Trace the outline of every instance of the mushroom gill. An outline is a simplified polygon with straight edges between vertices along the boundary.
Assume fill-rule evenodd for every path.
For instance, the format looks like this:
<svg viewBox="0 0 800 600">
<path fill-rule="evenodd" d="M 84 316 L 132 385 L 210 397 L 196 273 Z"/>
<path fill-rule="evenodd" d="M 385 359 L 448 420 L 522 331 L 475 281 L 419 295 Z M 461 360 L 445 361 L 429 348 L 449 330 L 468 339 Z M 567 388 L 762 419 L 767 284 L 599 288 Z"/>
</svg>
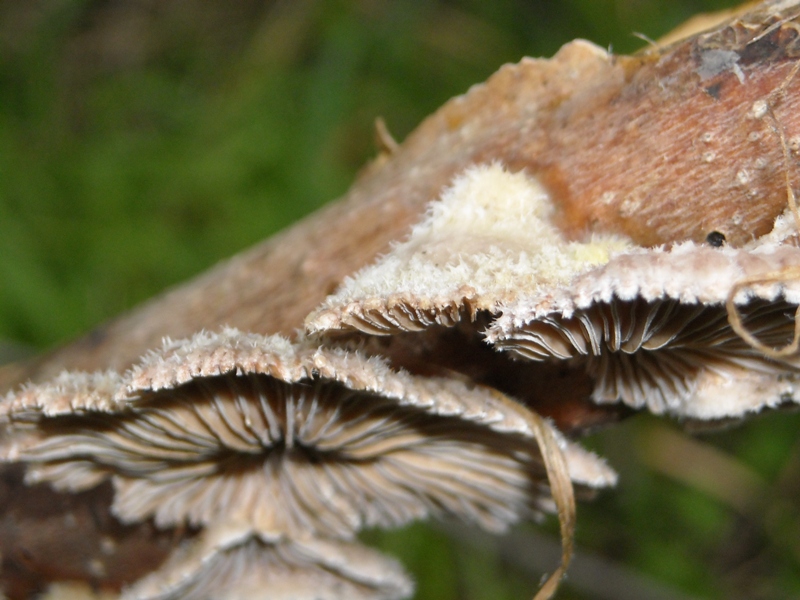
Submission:
<svg viewBox="0 0 800 600">
<path fill-rule="evenodd" d="M 554 314 L 531 321 L 498 340 L 497 346 L 531 360 L 571 360 L 584 367 L 595 383 L 591 397 L 598 403 L 622 402 L 634 408 L 646 408 L 655 413 L 671 412 L 684 417 L 717 418 L 733 416 L 759 408 L 743 401 L 740 409 L 728 414 L 729 403 L 717 403 L 716 413 L 702 412 L 694 397 L 704 385 L 711 385 L 711 379 L 782 377 L 787 392 L 793 388 L 789 383 L 796 375 L 800 366 L 795 358 L 791 364 L 775 362 L 748 344 L 730 328 L 724 306 L 714 305 L 683 304 L 672 299 L 649 301 L 638 299 L 634 301 L 613 301 L 607 304 L 595 304 L 568 317 Z M 794 327 L 791 317 L 796 307 L 785 302 L 755 301 L 743 308 L 743 322 L 748 329 L 757 333 L 761 341 L 772 346 L 782 346 L 792 339 Z M 763 397 L 764 405 L 786 401 L 785 392 Z"/>
<path fill-rule="evenodd" d="M 246 529 L 217 528 L 208 530 L 173 554 L 163 568 L 144 578 L 123 593 L 122 600 L 251 600 L 259 599 L 286 600 L 393 600 L 412 596 L 414 584 L 397 562 L 357 543 L 309 538 L 299 540 L 261 533 Z"/>
<path fill-rule="evenodd" d="M 625 412 L 613 407 L 598 407 L 589 403 L 591 382 L 582 370 L 546 365 L 523 365 L 491 350 L 481 334 L 506 305 L 521 298 L 546 295 L 580 275 L 606 262 L 632 245 L 620 236 L 594 235 L 583 241 L 568 241 L 554 222 L 556 209 L 547 191 L 533 178 L 522 172 L 511 173 L 498 163 L 467 168 L 429 207 L 423 219 L 412 228 L 407 240 L 394 246 L 390 253 L 350 278 L 305 321 L 310 335 L 323 336 L 326 344 L 357 348 L 367 353 L 384 357 L 394 366 L 422 375 L 456 376 L 498 389 L 552 420 L 564 432 L 584 431 L 617 419 Z"/>
<path fill-rule="evenodd" d="M 413 408 L 398 408 L 396 401 L 334 385 L 312 381 L 291 385 L 260 375 L 207 378 L 136 400 L 136 409 L 108 416 L 72 417 L 39 425 L 47 436 L 19 456 L 29 464 L 28 481 L 52 481 L 58 488 L 77 489 L 93 484 L 105 473 L 112 473 L 115 486 L 114 512 L 125 521 L 138 521 L 153 514 L 161 527 L 188 521 L 200 525 L 230 518 L 251 520 L 259 530 L 346 537 L 364 526 L 396 526 L 432 512 L 459 514 L 496 531 L 525 511 L 528 469 L 513 457 L 527 446 L 520 438 L 511 444 L 482 427 L 453 417 L 437 417 Z"/>
<path fill-rule="evenodd" d="M 795 356 L 779 360 L 764 353 L 763 347 L 785 347 L 793 340 L 795 307 L 800 303 L 798 283 L 775 273 L 795 273 L 800 267 L 796 228 L 790 212 L 778 217 L 771 232 L 739 248 L 686 242 L 668 247 L 642 248 L 615 236 L 594 235 L 584 241 L 568 241 L 554 223 L 554 209 L 546 192 L 533 178 L 507 172 L 498 164 L 467 169 L 429 208 L 424 220 L 413 228 L 407 241 L 396 245 L 390 253 L 349 280 L 306 320 L 309 333 L 327 335 L 328 343 L 357 340 L 367 352 L 387 356 L 392 363 L 418 373 L 459 372 L 480 383 L 497 386 L 568 430 L 572 412 L 579 411 L 583 425 L 615 419 L 612 413 L 592 417 L 585 401 L 606 405 L 621 402 L 631 408 L 707 420 L 731 417 L 796 399 L 795 380 L 800 363 Z M 481 348 L 483 334 L 494 347 L 541 364 L 537 367 L 508 365 Z M 744 338 L 729 325 L 725 303 L 731 295 L 744 330 L 753 334 L 761 347 Z M 443 353 L 449 330 L 459 332 L 465 351 Z M 563 389 L 540 384 L 566 368 L 571 380 Z M 740 393 L 731 395 L 734 380 L 740 382 Z M 497 384 L 496 371 L 508 374 Z M 438 352 L 420 351 L 426 344 Z M 390 336 L 382 343 L 374 336 Z"/>
<path fill-rule="evenodd" d="M 775 278 L 774 273 L 790 272 L 800 266 L 800 250 L 791 241 L 788 215 L 779 219 L 773 232 L 741 248 L 715 248 L 687 243 L 668 249 L 644 249 L 615 257 L 605 265 L 581 275 L 553 296 L 527 298 L 506 306 L 503 314 L 488 327 L 487 339 L 498 348 L 533 361 L 565 361 L 583 368 L 594 381 L 593 400 L 602 403 L 621 401 L 633 407 L 695 419 L 724 419 L 799 399 L 797 385 L 800 363 L 797 355 L 774 359 L 740 336 L 730 325 L 726 301 L 730 298 L 744 328 L 765 347 L 784 347 L 792 341 L 795 330 L 794 315 L 800 300 L 800 288 L 795 280 Z"/>
<path fill-rule="evenodd" d="M 455 380 L 416 377 L 389 369 L 384 362 L 339 350 L 293 347 L 276 338 L 248 337 L 229 331 L 219 336 L 205 334 L 185 343 L 171 343 L 161 355 L 153 355 L 123 378 L 113 400 L 119 404 L 115 412 L 88 412 L 49 416 L 27 409 L 6 414 L 10 432 L 3 445 L 4 459 L 26 463 L 28 482 L 49 481 L 58 489 L 82 490 L 110 477 L 116 489 L 112 509 L 125 522 L 153 517 L 160 526 L 182 524 L 207 525 L 231 520 L 248 523 L 259 532 L 281 532 L 295 538 L 311 535 L 347 538 L 365 526 L 391 527 L 430 515 L 458 517 L 498 532 L 510 523 L 541 510 L 551 510 L 544 459 L 534 444 L 524 409 L 485 387 L 471 387 Z M 595 456 L 562 439 L 551 427 L 547 426 L 567 456 L 570 477 L 587 488 L 613 484 L 615 474 Z M 178 358 L 187 369 L 174 386 L 154 390 Z M 18 398 L 8 398 L 6 406 L 27 405 Z M 248 361 L 258 355 L 259 367 Z M 150 382 L 145 390 L 135 382 Z"/>
</svg>

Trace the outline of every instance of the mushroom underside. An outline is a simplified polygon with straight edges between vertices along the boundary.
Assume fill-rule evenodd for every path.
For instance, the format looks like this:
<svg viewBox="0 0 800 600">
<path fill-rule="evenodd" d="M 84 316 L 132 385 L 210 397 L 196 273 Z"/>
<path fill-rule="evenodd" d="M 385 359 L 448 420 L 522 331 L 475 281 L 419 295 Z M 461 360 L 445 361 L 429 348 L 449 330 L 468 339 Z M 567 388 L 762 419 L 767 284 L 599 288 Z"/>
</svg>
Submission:
<svg viewBox="0 0 800 600">
<path fill-rule="evenodd" d="M 430 514 L 454 514 L 496 531 L 530 512 L 528 499 L 537 483 L 546 480 L 543 464 L 528 440 L 516 435 L 504 435 L 457 417 L 439 417 L 376 395 L 349 390 L 340 385 L 308 381 L 290 385 L 262 375 L 198 380 L 167 392 L 154 393 L 120 415 L 87 415 L 55 418 L 39 425 L 45 436 L 19 456 L 29 465 L 28 481 L 49 481 L 60 489 L 80 490 L 97 484 L 98 480 L 111 476 L 115 485 L 114 512 L 126 521 L 138 521 L 154 514 L 159 525 L 176 525 L 186 520 L 197 525 L 237 516 L 256 522 L 260 530 L 345 537 L 365 526 L 396 526 Z"/>
<path fill-rule="evenodd" d="M 640 297 L 630 300 L 595 301 L 586 308 L 572 308 L 568 314 L 553 312 L 534 317 L 512 319 L 465 304 L 448 312 L 447 325 L 439 324 L 433 316 L 426 321 L 434 324 L 412 328 L 392 316 L 401 310 L 397 304 L 388 313 L 375 310 L 350 312 L 345 326 L 351 331 L 326 331 L 326 341 L 386 358 L 394 366 L 419 375 L 456 376 L 498 389 L 552 420 L 560 431 L 582 433 L 619 420 L 637 410 L 646 409 L 658 414 L 670 413 L 680 417 L 718 420 L 794 400 L 794 389 L 790 384 L 800 368 L 800 360 L 795 355 L 779 361 L 766 356 L 732 329 L 724 303 L 683 302 L 669 297 L 651 300 Z M 796 304 L 779 297 L 771 299 L 755 298 L 737 306 L 744 327 L 766 346 L 778 349 L 793 341 Z M 766 394 L 761 404 L 754 398 L 721 404 L 717 409 L 697 399 L 699 387 L 706 396 L 715 394 L 719 384 L 737 378 L 752 378 L 751 386 Z M 377 336 L 374 323 L 366 324 L 362 317 L 367 314 L 386 325 Z M 407 315 L 413 308 L 403 305 Z M 780 387 L 768 383 L 781 380 Z"/>
<path fill-rule="evenodd" d="M 490 336 L 496 347 L 531 361 L 563 362 L 583 368 L 594 383 L 592 398 L 597 403 L 622 402 L 634 408 L 646 408 L 657 413 L 682 411 L 702 383 L 704 374 L 710 373 L 721 378 L 734 378 L 745 372 L 775 378 L 792 378 L 800 367 L 800 361 L 794 356 L 781 361 L 769 358 L 744 340 L 730 326 L 725 305 L 719 304 L 682 303 L 675 299 L 639 300 L 595 303 L 568 316 L 556 313 L 543 316 Z M 784 300 L 756 299 L 738 307 L 744 327 L 766 346 L 778 348 L 788 345 L 793 339 L 795 305 Z"/>
<path fill-rule="evenodd" d="M 573 362 L 549 360 L 541 361 L 520 360 L 519 356 L 510 352 L 499 352 L 486 342 L 484 333 L 495 316 L 487 311 L 479 311 L 470 316 L 470 309 L 464 309 L 454 326 L 432 325 L 420 331 L 405 331 L 389 335 L 372 335 L 366 330 L 346 332 L 333 331 L 327 336 L 326 343 L 339 345 L 384 358 L 393 366 L 419 376 L 449 377 L 499 390 L 540 415 L 551 420 L 557 429 L 567 435 L 584 435 L 589 432 L 620 421 L 635 412 L 631 407 L 621 404 L 598 404 L 591 399 L 595 383 L 592 375 L 581 365 Z"/>
</svg>

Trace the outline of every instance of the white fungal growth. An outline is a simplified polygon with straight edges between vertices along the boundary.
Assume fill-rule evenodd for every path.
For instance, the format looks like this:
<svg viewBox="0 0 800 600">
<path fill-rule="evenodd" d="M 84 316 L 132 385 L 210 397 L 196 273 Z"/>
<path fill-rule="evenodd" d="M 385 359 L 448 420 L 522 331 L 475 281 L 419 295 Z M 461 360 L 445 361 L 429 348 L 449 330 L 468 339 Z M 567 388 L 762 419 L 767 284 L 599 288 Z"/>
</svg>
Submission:
<svg viewBox="0 0 800 600">
<path fill-rule="evenodd" d="M 738 53 L 734 51 L 718 49 L 710 49 L 702 52 L 700 57 L 701 63 L 700 67 L 697 69 L 697 73 L 703 81 L 716 76 L 727 71 L 732 71 L 736 76 L 740 83 L 744 83 L 746 77 L 738 63 L 740 57 Z"/>
<path fill-rule="evenodd" d="M 452 308 L 495 311 L 501 303 L 511 301 L 519 296 L 538 292 L 548 286 L 566 283 L 580 273 L 607 262 L 611 256 L 629 247 L 629 243 L 618 236 L 597 235 L 584 242 L 567 240 L 552 221 L 554 207 L 546 190 L 533 178 L 523 173 L 511 173 L 496 163 L 467 169 L 429 208 L 424 219 L 413 228 L 408 240 L 395 246 L 389 254 L 352 277 L 307 320 L 309 330 L 315 332 L 341 327 L 369 312 L 383 312 L 389 323 L 380 323 L 378 317 L 363 325 L 376 330 L 372 333 L 388 333 L 426 324 L 426 315 L 414 311 L 427 311 L 434 322 L 441 322 L 437 314 Z M 391 322 L 400 319 L 393 329 Z"/>
</svg>

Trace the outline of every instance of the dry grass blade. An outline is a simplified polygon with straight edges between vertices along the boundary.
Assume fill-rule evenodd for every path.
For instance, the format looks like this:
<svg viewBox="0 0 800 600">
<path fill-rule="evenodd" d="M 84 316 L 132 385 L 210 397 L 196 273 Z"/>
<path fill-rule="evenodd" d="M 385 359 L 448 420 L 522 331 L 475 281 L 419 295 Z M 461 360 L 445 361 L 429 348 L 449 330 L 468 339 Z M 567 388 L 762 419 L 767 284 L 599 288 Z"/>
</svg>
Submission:
<svg viewBox="0 0 800 600">
<path fill-rule="evenodd" d="M 780 283 L 793 278 L 800 278 L 800 268 L 796 267 L 772 272 L 763 275 L 744 279 L 736 283 L 731 289 L 726 302 L 726 308 L 731 328 L 746 342 L 769 358 L 780 360 L 795 355 L 800 347 L 800 307 L 795 311 L 794 322 L 794 332 L 792 342 L 780 348 L 774 348 L 764 344 L 743 325 L 741 314 L 734 301 L 735 295 L 753 285 L 764 284 Z"/>
<path fill-rule="evenodd" d="M 577 513 L 573 485 L 569 474 L 565 455 L 551 427 L 543 418 L 511 399 L 497 392 L 497 397 L 510 409 L 521 415 L 530 427 L 542 455 L 553 499 L 556 505 L 560 528 L 562 548 L 561 563 L 558 567 L 546 580 L 532 600 L 548 600 L 554 596 L 565 574 L 574 553 L 574 535 Z"/>
</svg>

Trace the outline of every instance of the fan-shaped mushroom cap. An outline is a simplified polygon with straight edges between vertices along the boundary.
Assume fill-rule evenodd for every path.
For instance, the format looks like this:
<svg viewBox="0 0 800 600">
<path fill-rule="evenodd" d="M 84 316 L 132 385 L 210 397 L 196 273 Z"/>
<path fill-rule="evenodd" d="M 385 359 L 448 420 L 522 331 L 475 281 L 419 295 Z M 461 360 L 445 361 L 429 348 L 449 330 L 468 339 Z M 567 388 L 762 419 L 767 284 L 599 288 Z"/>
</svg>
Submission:
<svg viewBox="0 0 800 600">
<path fill-rule="evenodd" d="M 536 487 L 545 481 L 545 470 L 521 407 L 506 401 L 489 388 L 468 386 L 456 380 L 416 377 L 389 369 L 384 362 L 341 350 L 293 346 L 280 339 L 241 335 L 231 329 L 221 335 L 203 334 L 183 344 L 169 342 L 162 353 L 152 355 L 123 378 L 114 396 L 120 407 L 114 414 L 94 413 L 49 417 L 27 410 L 7 413 L 12 431 L 4 450 L 5 459 L 27 462 L 29 481 L 50 481 L 60 488 L 83 489 L 111 476 L 116 488 L 113 510 L 124 520 L 138 520 L 154 515 L 159 524 L 208 524 L 234 518 L 264 532 L 347 537 L 364 526 L 393 526 L 431 514 L 448 514 L 476 522 L 490 530 L 499 530 L 536 507 L 550 509 L 547 492 Z M 594 488 L 614 483 L 615 475 L 601 460 L 554 434 L 567 454 L 570 476 L 577 482 Z M 13 435 L 16 418 L 23 419 L 21 435 Z M 6 399 L 9 407 L 19 404 L 14 397 Z"/>
<path fill-rule="evenodd" d="M 420 330 L 435 324 L 450 326 L 480 310 L 496 312 L 500 305 L 540 291 L 543 287 L 567 282 L 576 275 L 606 262 L 612 254 L 630 246 L 621 237 L 596 235 L 586 243 L 568 241 L 551 221 L 554 210 L 550 197 L 536 180 L 522 173 L 511 173 L 496 163 L 468 169 L 454 180 L 438 201 L 432 202 L 423 221 L 415 225 L 408 240 L 395 246 L 389 254 L 346 281 L 343 286 L 306 320 L 307 331 L 314 333 L 350 328 L 377 335 Z"/>
<path fill-rule="evenodd" d="M 357 543 L 316 539 L 294 540 L 247 530 L 231 530 L 219 527 L 204 532 L 200 537 L 185 544 L 159 570 L 139 581 L 121 596 L 124 600 L 391 600 L 410 597 L 413 592 L 413 583 L 397 562 Z"/>
<path fill-rule="evenodd" d="M 610 257 L 632 246 L 619 236 L 595 235 L 584 241 L 569 241 L 555 224 L 556 209 L 544 187 L 523 172 L 511 173 L 498 163 L 469 168 L 457 177 L 436 202 L 430 204 L 423 220 L 413 227 L 408 240 L 393 247 L 389 254 L 345 281 L 341 288 L 306 319 L 307 330 L 313 334 L 350 333 L 392 337 L 392 347 L 359 336 L 367 351 L 386 356 L 393 365 L 426 374 L 458 372 L 474 381 L 494 386 L 550 418 L 566 430 L 590 428 L 620 418 L 617 408 L 600 409 L 589 401 L 583 385 L 574 382 L 587 379 L 581 370 L 568 386 L 541 385 L 541 379 L 531 384 L 532 370 L 509 369 L 499 358 L 486 357 L 486 347 L 478 332 L 509 302 L 565 285 L 574 277 L 608 261 Z M 452 334 L 441 330 L 441 326 L 460 331 L 461 338 L 456 345 L 441 339 Z M 406 340 L 401 334 L 420 334 L 424 329 L 426 340 Z M 542 368 L 536 375 L 550 382 L 554 374 Z M 486 371 L 488 366 L 508 377 Z"/>
<path fill-rule="evenodd" d="M 407 242 L 397 245 L 388 255 L 350 280 L 306 321 L 310 333 L 349 329 L 375 335 L 389 335 L 441 325 L 452 326 L 467 315 L 474 321 L 478 310 L 499 318 L 488 326 L 487 339 L 497 347 L 534 360 L 566 360 L 582 363 L 595 383 L 591 398 L 600 403 L 623 402 L 632 407 L 702 419 L 726 418 L 794 399 L 798 358 L 776 363 L 735 333 L 728 323 L 725 302 L 731 293 L 742 314 L 743 326 L 768 346 L 784 346 L 792 340 L 794 307 L 800 303 L 800 284 L 774 275 L 800 269 L 800 253 L 794 221 L 788 213 L 778 218 L 772 232 L 740 248 L 715 248 L 688 242 L 669 248 L 643 249 L 614 237 L 594 238 L 586 243 L 567 241 L 551 221 L 553 208 L 545 191 L 524 174 L 510 174 L 497 164 L 467 170 L 430 208 L 424 221 L 414 228 Z M 741 382 L 742 392 L 730 396 L 734 380 Z"/>
<path fill-rule="evenodd" d="M 578 276 L 569 285 L 522 299 L 503 308 L 503 315 L 491 324 L 486 338 L 498 347 L 532 360 L 582 360 L 597 383 L 592 397 L 599 402 L 623 401 L 629 405 L 691 418 L 712 419 L 731 417 L 800 398 L 797 386 L 800 361 L 796 355 L 777 362 L 744 340 L 730 326 L 725 304 L 730 295 L 738 308 L 744 327 L 769 347 L 782 347 L 791 342 L 794 330 L 794 312 L 800 301 L 800 281 L 778 275 L 800 269 L 800 249 L 791 243 L 793 227 L 788 217 L 780 217 L 773 232 L 741 249 L 708 247 L 687 243 L 668 249 L 635 250 L 614 258 L 606 265 Z"/>
</svg>

